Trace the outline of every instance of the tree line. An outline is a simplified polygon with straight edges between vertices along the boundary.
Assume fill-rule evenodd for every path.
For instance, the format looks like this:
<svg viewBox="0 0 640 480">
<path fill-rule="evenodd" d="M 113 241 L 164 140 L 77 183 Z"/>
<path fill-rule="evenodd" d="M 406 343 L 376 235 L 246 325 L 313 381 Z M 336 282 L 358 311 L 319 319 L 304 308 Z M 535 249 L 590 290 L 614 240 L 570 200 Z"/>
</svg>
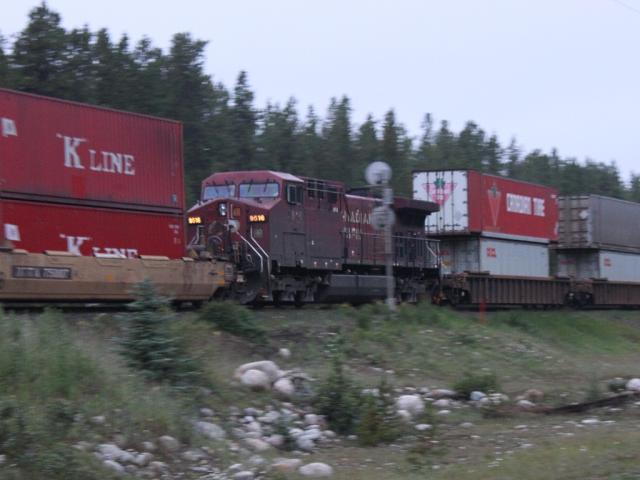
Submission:
<svg viewBox="0 0 640 480">
<path fill-rule="evenodd" d="M 453 131 L 445 119 L 437 123 L 431 114 L 425 114 L 419 138 L 412 137 L 391 109 L 380 120 L 370 115 L 359 126 L 353 121 L 351 102 L 347 96 L 331 99 L 323 117 L 310 106 L 302 114 L 294 97 L 283 103 L 269 103 L 262 108 L 256 107 L 247 72 L 240 72 L 232 89 L 215 80 L 203 70 L 207 42 L 193 38 L 189 33 L 175 33 L 168 51 L 163 51 L 145 37 L 133 44 L 127 35 L 114 39 L 106 28 L 93 32 L 87 26 L 66 30 L 61 25 L 61 16 L 43 3 L 29 13 L 27 25 L 10 44 L 0 36 L 0 86 L 13 89 L 180 120 L 184 127 L 185 175 L 188 202 L 197 200 L 201 180 L 213 172 L 227 170 L 268 169 L 343 181 L 350 187 L 364 183 L 363 172 L 368 163 L 383 159 L 394 169 L 394 188 L 401 194 L 411 194 L 411 171 L 418 169 L 451 168 L 471 168 L 556 187 L 562 194 L 593 193 L 640 201 L 640 175 L 632 175 L 629 185 L 625 185 L 615 164 L 561 157 L 556 150 L 546 153 L 539 150 L 524 152 L 513 138 L 508 145 L 501 145 L 497 138 L 470 120 L 459 132 Z"/>
</svg>

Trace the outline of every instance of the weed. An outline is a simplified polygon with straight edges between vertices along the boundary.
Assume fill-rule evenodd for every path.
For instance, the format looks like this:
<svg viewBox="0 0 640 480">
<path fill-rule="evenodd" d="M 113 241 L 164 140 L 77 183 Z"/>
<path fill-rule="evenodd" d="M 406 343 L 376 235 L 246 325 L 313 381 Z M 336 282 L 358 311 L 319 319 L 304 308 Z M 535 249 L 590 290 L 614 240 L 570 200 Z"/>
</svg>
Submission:
<svg viewBox="0 0 640 480">
<path fill-rule="evenodd" d="M 462 395 L 466 398 L 470 397 L 471 392 L 476 391 L 481 391 L 487 393 L 498 391 L 498 381 L 496 375 L 493 373 L 473 373 L 465 372 L 463 378 L 454 384 L 453 389 L 458 393 Z"/>
<path fill-rule="evenodd" d="M 266 343 L 266 331 L 257 324 L 251 312 L 245 307 L 229 302 L 213 302 L 204 306 L 199 313 L 199 317 L 202 321 L 214 324 L 218 328 L 223 331 L 245 338 L 257 343 L 262 344 Z"/>
<path fill-rule="evenodd" d="M 395 411 L 392 392 L 387 382 L 383 379 L 378 388 L 378 395 L 369 394 L 364 397 L 362 403 L 362 413 L 358 423 L 357 430 L 358 440 L 361 445 L 366 446 L 373 446 L 383 443 L 387 443 L 396 439 L 400 433 L 400 425 Z"/>
</svg>

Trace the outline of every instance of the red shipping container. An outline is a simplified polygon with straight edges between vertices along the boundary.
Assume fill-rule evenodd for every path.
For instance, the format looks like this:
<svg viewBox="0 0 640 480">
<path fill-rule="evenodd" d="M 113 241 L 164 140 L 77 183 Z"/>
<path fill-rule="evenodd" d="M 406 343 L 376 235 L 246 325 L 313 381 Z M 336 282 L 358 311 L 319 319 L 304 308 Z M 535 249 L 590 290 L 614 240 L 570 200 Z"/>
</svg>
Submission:
<svg viewBox="0 0 640 480">
<path fill-rule="evenodd" d="M 9 200 L 0 200 L 0 221 L 2 225 L 3 242 L 10 241 L 15 247 L 38 253 L 48 250 L 66 251 L 80 255 L 104 255 L 122 257 L 136 257 L 140 255 L 156 255 L 179 259 L 185 253 L 183 219 L 181 215 L 139 212 Z"/>
<path fill-rule="evenodd" d="M 12 91 L 0 88 L 0 189 L 4 195 L 16 198 L 40 198 L 47 201 L 76 200 L 81 203 L 98 204 L 132 209 L 182 212 L 184 205 L 184 190 L 182 153 L 182 126 L 178 122 Z"/>
<path fill-rule="evenodd" d="M 450 235 L 479 234 L 489 237 L 541 242 L 556 240 L 558 235 L 558 204 L 557 191 L 549 187 L 482 173 L 471 170 L 441 170 L 413 172 L 413 184 L 414 198 L 438 203 L 441 211 L 427 217 L 425 225 L 427 233 L 434 235 Z"/>
</svg>

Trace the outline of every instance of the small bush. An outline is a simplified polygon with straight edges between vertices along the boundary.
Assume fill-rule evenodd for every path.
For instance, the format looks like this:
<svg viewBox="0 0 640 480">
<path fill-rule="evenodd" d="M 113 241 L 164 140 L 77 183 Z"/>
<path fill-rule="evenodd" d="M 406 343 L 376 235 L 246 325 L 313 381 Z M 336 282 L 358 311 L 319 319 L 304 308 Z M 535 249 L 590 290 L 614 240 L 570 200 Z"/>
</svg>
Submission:
<svg viewBox="0 0 640 480">
<path fill-rule="evenodd" d="M 251 312 L 246 307 L 229 302 L 213 302 L 206 305 L 200 310 L 199 315 L 200 320 L 213 324 L 219 329 L 234 335 L 246 338 L 257 343 L 264 343 L 266 340 L 266 331 L 257 324 Z"/>
<path fill-rule="evenodd" d="M 361 402 L 360 394 L 352 379 L 348 377 L 344 371 L 342 346 L 342 341 L 340 337 L 335 343 L 329 346 L 331 361 L 331 369 L 325 380 L 318 388 L 318 393 L 314 402 L 318 412 L 325 416 L 331 428 L 340 434 L 348 434 L 353 432 L 358 418 Z"/>
<path fill-rule="evenodd" d="M 125 323 L 125 336 L 121 342 L 123 356 L 127 358 L 129 366 L 143 372 L 146 377 L 153 381 L 164 381 L 179 386 L 188 386 L 194 384 L 201 377 L 201 373 L 192 358 L 187 355 L 179 341 L 169 330 L 169 324 L 175 317 L 169 306 L 169 299 L 157 295 L 150 281 L 146 280 L 137 286 L 136 294 L 137 300 L 130 305 L 132 313 L 119 316 Z"/>
<path fill-rule="evenodd" d="M 366 395 L 362 402 L 361 414 L 357 428 L 358 442 L 364 446 L 373 446 L 383 443 L 387 443 L 396 439 L 400 433 L 400 427 L 394 406 L 392 393 L 387 383 L 383 380 L 378 388 L 378 396 Z"/>
<path fill-rule="evenodd" d="M 455 384 L 452 388 L 457 392 L 468 399 L 472 391 L 480 391 L 486 393 L 497 392 L 499 387 L 497 378 L 494 373 L 468 373 L 467 371 L 462 379 Z"/>
</svg>

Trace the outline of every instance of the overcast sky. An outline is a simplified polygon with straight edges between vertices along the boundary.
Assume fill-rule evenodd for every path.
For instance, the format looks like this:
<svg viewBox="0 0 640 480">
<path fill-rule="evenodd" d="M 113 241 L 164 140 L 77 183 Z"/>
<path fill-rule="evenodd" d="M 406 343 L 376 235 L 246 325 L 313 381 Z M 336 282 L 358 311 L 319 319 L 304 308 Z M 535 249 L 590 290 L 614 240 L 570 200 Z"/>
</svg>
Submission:
<svg viewBox="0 0 640 480">
<path fill-rule="evenodd" d="M 471 119 L 488 132 L 497 134 L 503 146 L 514 136 L 525 150 L 558 148 L 561 155 L 607 162 L 616 161 L 626 179 L 630 171 L 640 172 L 640 58 L 640 0 L 225 0 L 110 0 L 106 1 L 48 0 L 48 5 L 61 14 L 66 29 L 88 25 L 92 31 L 105 27 L 117 37 L 126 32 L 134 42 L 147 34 L 158 47 L 167 48 L 173 33 L 187 31 L 208 42 L 205 71 L 231 88 L 239 71 L 246 70 L 259 108 L 269 100 L 284 103 L 289 96 L 297 98 L 302 116 L 310 103 L 324 116 L 330 97 L 347 94 L 352 101 L 355 123 L 361 123 L 368 112 L 380 119 L 389 108 L 395 108 L 398 118 L 417 138 L 424 113 L 431 112 L 437 120 L 448 119 L 456 131 Z M 0 11 L 0 32 L 9 39 L 26 25 L 28 12 L 37 1 L 4 1 Z"/>
</svg>

